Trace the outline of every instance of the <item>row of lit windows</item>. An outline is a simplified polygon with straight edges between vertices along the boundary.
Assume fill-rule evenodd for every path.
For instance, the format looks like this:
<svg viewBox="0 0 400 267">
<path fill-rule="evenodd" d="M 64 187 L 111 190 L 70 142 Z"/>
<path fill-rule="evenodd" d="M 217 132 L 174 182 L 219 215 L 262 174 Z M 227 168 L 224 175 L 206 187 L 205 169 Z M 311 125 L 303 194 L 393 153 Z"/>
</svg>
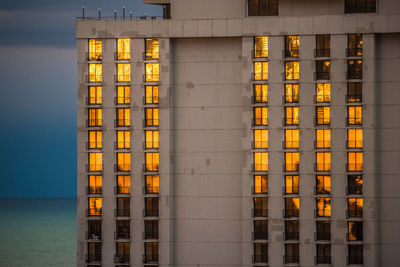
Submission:
<svg viewBox="0 0 400 267">
<path fill-rule="evenodd" d="M 117 105 L 124 104 L 131 104 L 131 86 L 117 86 L 116 89 L 116 101 L 115 101 Z M 159 95 L 158 93 L 159 89 L 159 85 L 145 85 L 145 99 L 144 104 L 158 104 L 159 100 Z M 89 95 L 87 103 L 90 105 L 102 105 L 102 86 L 89 86 Z"/>
<path fill-rule="evenodd" d="M 129 108 L 116 108 L 116 127 L 127 127 L 131 126 L 131 112 Z M 88 127 L 100 127 L 103 125 L 102 120 L 102 108 L 88 108 Z M 145 126 L 159 126 L 159 108 L 145 108 Z"/>
</svg>

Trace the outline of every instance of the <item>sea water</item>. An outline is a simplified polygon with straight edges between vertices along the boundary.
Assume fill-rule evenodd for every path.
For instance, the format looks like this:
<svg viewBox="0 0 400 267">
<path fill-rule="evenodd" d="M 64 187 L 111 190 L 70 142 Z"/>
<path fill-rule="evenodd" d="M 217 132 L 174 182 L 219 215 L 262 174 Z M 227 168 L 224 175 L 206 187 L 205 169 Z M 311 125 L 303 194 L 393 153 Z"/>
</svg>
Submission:
<svg viewBox="0 0 400 267">
<path fill-rule="evenodd" d="M 29 267 L 66 266 L 76 266 L 76 201 L 73 199 L 0 199 L 0 266 L 4 267 L 25 266 Z"/>
</svg>

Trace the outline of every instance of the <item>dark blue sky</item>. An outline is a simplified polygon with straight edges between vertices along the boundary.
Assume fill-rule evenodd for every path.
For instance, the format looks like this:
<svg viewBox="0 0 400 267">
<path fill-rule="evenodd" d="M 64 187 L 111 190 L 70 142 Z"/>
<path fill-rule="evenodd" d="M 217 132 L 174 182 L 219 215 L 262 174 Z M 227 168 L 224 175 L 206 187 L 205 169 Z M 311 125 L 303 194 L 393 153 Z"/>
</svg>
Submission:
<svg viewBox="0 0 400 267">
<path fill-rule="evenodd" d="M 121 15 L 123 5 L 128 15 L 130 10 L 136 15 L 161 15 L 162 11 L 161 7 L 144 5 L 142 0 L 21 0 L 0 0 L 0 197 L 72 197 L 76 195 L 76 68 L 75 16 L 81 16 L 81 7 L 85 6 L 87 16 L 96 15 L 98 8 L 102 8 L 102 14 L 109 16 L 113 15 L 114 8 Z"/>
</svg>

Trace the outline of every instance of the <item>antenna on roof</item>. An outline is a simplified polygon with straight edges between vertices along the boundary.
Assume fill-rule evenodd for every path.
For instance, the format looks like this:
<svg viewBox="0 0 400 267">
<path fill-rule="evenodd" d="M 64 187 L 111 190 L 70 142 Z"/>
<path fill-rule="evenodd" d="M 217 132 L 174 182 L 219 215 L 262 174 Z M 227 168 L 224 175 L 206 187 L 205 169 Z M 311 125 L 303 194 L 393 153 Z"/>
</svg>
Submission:
<svg viewBox="0 0 400 267">
<path fill-rule="evenodd" d="M 114 20 L 116 20 L 117 12 L 118 11 L 114 10 Z"/>
<path fill-rule="evenodd" d="M 98 12 L 98 18 L 100 21 L 101 17 L 101 10 L 99 7 Z"/>
<path fill-rule="evenodd" d="M 123 20 L 125 20 L 125 7 L 122 7 L 123 11 Z"/>
<path fill-rule="evenodd" d="M 84 20 L 85 16 L 85 7 L 82 7 L 82 20 Z"/>
<path fill-rule="evenodd" d="M 132 20 L 133 14 L 134 13 L 130 12 L 130 20 Z"/>
</svg>

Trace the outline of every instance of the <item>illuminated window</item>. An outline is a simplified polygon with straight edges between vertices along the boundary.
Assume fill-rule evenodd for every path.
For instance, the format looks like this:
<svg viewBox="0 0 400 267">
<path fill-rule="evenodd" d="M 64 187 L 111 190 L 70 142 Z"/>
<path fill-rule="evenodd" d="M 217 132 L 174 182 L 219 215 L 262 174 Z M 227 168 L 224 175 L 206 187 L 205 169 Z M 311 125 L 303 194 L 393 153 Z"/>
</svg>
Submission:
<svg viewBox="0 0 400 267">
<path fill-rule="evenodd" d="M 268 85 L 266 84 L 254 84 L 254 103 L 267 103 L 268 101 Z"/>
<path fill-rule="evenodd" d="M 101 194 L 102 192 L 102 176 L 100 175 L 89 175 L 88 180 L 89 180 L 88 193 L 91 194 Z"/>
<path fill-rule="evenodd" d="M 149 217 L 159 216 L 159 198 L 157 197 L 145 197 L 145 216 L 151 216 Z"/>
<path fill-rule="evenodd" d="M 361 13 L 372 12 L 376 12 L 376 0 L 345 0 L 345 13 Z"/>
<path fill-rule="evenodd" d="M 316 240 L 322 240 L 327 241 L 331 240 L 331 223 L 330 221 L 322 220 L 318 220 L 320 221 L 316 221 Z"/>
<path fill-rule="evenodd" d="M 317 107 L 316 108 L 316 124 L 319 125 L 329 125 L 330 123 L 330 107 L 325 107 L 327 106 L 321 107 L 323 106 L 319 106 Z"/>
<path fill-rule="evenodd" d="M 287 61 L 289 62 L 285 62 L 285 76 L 286 80 L 298 80 L 299 78 L 299 62 L 297 61 Z"/>
<path fill-rule="evenodd" d="M 254 211 L 253 216 L 256 217 L 267 217 L 268 215 L 268 198 L 266 197 L 257 197 L 253 198 L 254 207 Z"/>
<path fill-rule="evenodd" d="M 316 86 L 316 101 L 317 103 L 330 102 L 331 94 L 331 87 L 330 83 L 317 83 Z"/>
<path fill-rule="evenodd" d="M 331 130 L 329 129 L 317 129 L 316 132 L 316 148 L 330 148 L 331 146 Z"/>
<path fill-rule="evenodd" d="M 348 264 L 363 264 L 363 245 L 361 244 L 354 244 L 350 245 L 349 243 L 348 248 Z"/>
<path fill-rule="evenodd" d="M 131 171 L 131 154 L 129 153 L 117 153 L 117 170 L 120 171 Z"/>
<path fill-rule="evenodd" d="M 291 84 L 285 84 L 285 102 L 288 103 L 298 103 L 299 101 L 299 84 L 293 84 L 289 83 Z"/>
<path fill-rule="evenodd" d="M 128 242 L 117 242 L 116 245 L 116 255 L 117 259 L 115 259 L 119 262 L 129 262 L 130 258 L 130 243 Z"/>
<path fill-rule="evenodd" d="M 88 148 L 91 149 L 101 149 L 102 147 L 102 131 L 89 131 L 89 137 Z"/>
<path fill-rule="evenodd" d="M 298 172 L 299 170 L 299 153 L 297 152 L 286 152 L 285 155 L 285 171 L 293 171 Z"/>
<path fill-rule="evenodd" d="M 146 193 L 149 194 L 158 194 L 159 192 L 159 175 L 147 175 L 145 176 L 146 182 Z"/>
<path fill-rule="evenodd" d="M 146 153 L 146 171 L 159 171 L 159 153 L 155 153 L 154 152 L 150 153 Z"/>
<path fill-rule="evenodd" d="M 117 86 L 117 104 L 130 104 L 131 96 L 130 90 L 131 92 L 131 87 L 129 86 Z"/>
<path fill-rule="evenodd" d="M 157 242 L 145 242 L 145 254 L 144 261 L 145 263 L 154 262 L 158 262 L 158 258 L 159 254 L 158 249 L 159 251 L 159 246 Z"/>
<path fill-rule="evenodd" d="M 315 56 L 318 57 L 329 57 L 330 55 L 330 35 L 328 34 L 323 34 L 321 35 L 316 35 L 316 45 Z"/>
<path fill-rule="evenodd" d="M 159 102 L 159 86 L 147 86 L 149 85 L 145 86 L 145 95 L 146 93 L 145 102 L 147 104 L 158 104 Z"/>
<path fill-rule="evenodd" d="M 299 107 L 285 107 L 285 124 L 288 125 L 299 125 Z"/>
<path fill-rule="evenodd" d="M 348 224 L 348 240 L 351 241 L 362 241 L 363 239 L 363 225 L 362 221 L 349 221 Z"/>
<path fill-rule="evenodd" d="M 146 39 L 145 42 L 145 48 L 146 50 L 145 55 L 145 59 L 148 60 L 155 59 L 159 59 L 159 42 L 158 38 L 154 38 L 150 39 Z"/>
<path fill-rule="evenodd" d="M 299 198 L 285 198 L 285 217 L 299 217 L 299 207 L 300 209 L 299 202 Z"/>
<path fill-rule="evenodd" d="M 253 226 L 254 228 L 254 240 L 267 240 L 268 238 L 268 220 L 254 220 Z"/>
<path fill-rule="evenodd" d="M 129 149 L 130 147 L 130 136 L 131 132 L 128 130 L 126 131 L 117 131 L 117 148 L 120 149 Z"/>
<path fill-rule="evenodd" d="M 348 83 L 347 84 L 347 102 L 361 102 L 362 100 L 362 83 L 360 82 L 350 82 Z"/>
<path fill-rule="evenodd" d="M 316 80 L 329 80 L 330 78 L 330 61 L 318 60 L 316 62 Z"/>
<path fill-rule="evenodd" d="M 286 175 L 285 178 L 285 194 L 299 194 L 299 176 L 297 175 L 294 176 L 290 175 Z"/>
<path fill-rule="evenodd" d="M 261 16 L 278 15 L 279 0 L 249 0 L 248 3 L 248 16 Z"/>
<path fill-rule="evenodd" d="M 102 82 L 102 64 L 90 63 L 89 66 L 89 82 Z"/>
<path fill-rule="evenodd" d="M 96 60 L 101 61 L 102 59 L 102 41 L 98 39 L 89 39 L 89 45 L 88 49 L 89 53 L 88 54 L 88 60 Z"/>
<path fill-rule="evenodd" d="M 254 57 L 257 58 L 267 58 L 268 56 L 268 37 L 266 36 L 261 36 L 257 37 L 254 37 Z"/>
<path fill-rule="evenodd" d="M 285 264 L 298 263 L 300 262 L 299 257 L 299 244 L 297 243 L 286 243 L 285 246 L 285 251 L 284 262 Z"/>
<path fill-rule="evenodd" d="M 145 132 L 145 139 L 146 137 L 145 144 L 145 148 L 148 149 L 158 149 L 159 147 L 159 131 L 157 130 L 148 130 L 146 131 Z"/>
<path fill-rule="evenodd" d="M 130 198 L 128 197 L 118 197 L 117 199 L 116 197 L 117 203 L 117 216 L 130 216 Z"/>
<path fill-rule="evenodd" d="M 286 129 L 285 132 L 285 148 L 299 148 L 299 130 L 297 129 Z"/>
<path fill-rule="evenodd" d="M 316 171 L 330 171 L 331 169 L 331 153 L 329 152 L 317 152 L 316 155 L 316 162 L 317 160 L 316 167 Z"/>
<path fill-rule="evenodd" d="M 362 106 L 349 106 L 348 109 L 348 124 L 351 125 L 362 125 Z"/>
<path fill-rule="evenodd" d="M 130 82 L 131 80 L 131 68 L 129 63 L 118 63 L 117 66 L 117 81 L 120 82 Z"/>
<path fill-rule="evenodd" d="M 89 127 L 94 126 L 102 126 L 102 109 L 100 108 L 89 108 L 88 110 L 89 120 L 88 118 L 88 123 Z"/>
<path fill-rule="evenodd" d="M 331 176 L 327 175 L 317 175 L 316 178 L 316 194 L 330 194 L 331 192 Z"/>
<path fill-rule="evenodd" d="M 257 194 L 267 194 L 268 192 L 268 176 L 264 175 L 255 175 L 254 178 L 254 193 Z"/>
<path fill-rule="evenodd" d="M 348 71 L 348 79 L 362 79 L 362 60 L 348 60 L 348 65 L 347 63 Z"/>
<path fill-rule="evenodd" d="M 146 63 L 145 66 L 146 73 L 145 77 L 145 81 L 148 82 L 155 82 L 159 81 L 159 63 Z"/>
<path fill-rule="evenodd" d="M 262 148 L 267 149 L 268 147 L 268 130 L 254 130 L 254 147 L 255 149 Z"/>
<path fill-rule="evenodd" d="M 347 132 L 347 140 L 348 138 L 347 144 L 348 148 L 362 148 L 363 146 L 363 130 L 361 129 L 348 129 Z"/>
<path fill-rule="evenodd" d="M 102 198 L 93 197 L 89 197 L 88 199 L 88 203 L 89 207 L 88 214 L 90 216 L 101 216 L 102 214 Z"/>
<path fill-rule="evenodd" d="M 126 175 L 118 175 L 117 178 L 117 193 L 120 194 L 130 194 L 131 190 L 131 177 Z"/>
<path fill-rule="evenodd" d="M 268 108 L 266 107 L 254 107 L 254 125 L 268 125 Z"/>
<path fill-rule="evenodd" d="M 330 264 L 331 262 L 331 244 L 316 244 L 317 254 L 316 259 L 316 263 L 319 264 Z"/>
<path fill-rule="evenodd" d="M 117 39 L 117 60 L 129 60 L 130 58 L 130 39 Z"/>
<path fill-rule="evenodd" d="M 130 126 L 130 109 L 128 108 L 118 108 L 116 109 L 117 113 L 117 126 Z"/>
<path fill-rule="evenodd" d="M 316 198 L 317 213 L 317 217 L 330 217 L 331 215 L 331 198 Z"/>
<path fill-rule="evenodd" d="M 159 124 L 159 109 L 157 108 L 145 108 L 145 126 L 158 126 Z"/>
<path fill-rule="evenodd" d="M 285 220 L 285 227 L 284 240 L 299 240 L 299 221 L 297 220 Z"/>
<path fill-rule="evenodd" d="M 363 54 L 363 41 L 362 34 L 349 34 L 348 37 L 348 56 L 362 56 Z"/>
<path fill-rule="evenodd" d="M 103 169 L 102 153 L 89 153 L 89 171 L 102 171 Z"/>
<path fill-rule="evenodd" d="M 362 175 L 348 175 L 347 182 L 347 193 L 350 194 L 362 194 L 362 190 L 363 180 Z"/>
<path fill-rule="evenodd" d="M 100 86 L 89 86 L 89 91 L 88 104 L 92 105 L 93 104 L 102 104 L 102 87 Z"/>
<path fill-rule="evenodd" d="M 362 171 L 363 169 L 363 152 L 348 152 L 348 171 Z"/>
<path fill-rule="evenodd" d="M 259 81 L 267 81 L 268 79 L 268 62 L 254 62 L 254 80 Z"/>
<path fill-rule="evenodd" d="M 268 171 L 268 152 L 255 152 L 254 155 L 254 171 Z"/>
<path fill-rule="evenodd" d="M 361 198 L 349 198 L 348 201 L 348 217 L 362 218 L 363 216 L 363 199 Z"/>
<path fill-rule="evenodd" d="M 285 57 L 299 57 L 299 36 L 285 36 Z"/>
</svg>

